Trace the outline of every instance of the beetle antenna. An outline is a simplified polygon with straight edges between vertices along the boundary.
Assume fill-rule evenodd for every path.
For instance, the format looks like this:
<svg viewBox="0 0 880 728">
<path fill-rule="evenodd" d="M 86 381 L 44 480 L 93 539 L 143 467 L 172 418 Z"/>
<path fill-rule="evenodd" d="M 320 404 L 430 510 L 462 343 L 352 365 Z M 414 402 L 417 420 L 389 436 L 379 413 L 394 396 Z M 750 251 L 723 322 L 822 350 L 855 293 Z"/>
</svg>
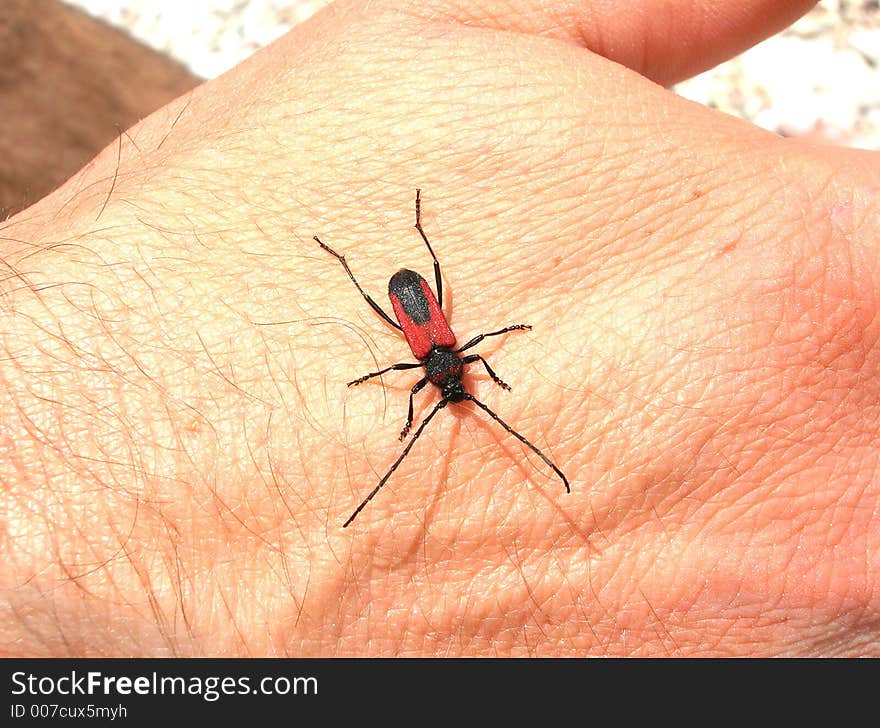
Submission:
<svg viewBox="0 0 880 728">
<path fill-rule="evenodd" d="M 567 493 L 570 493 L 569 481 L 560 469 L 538 448 L 522 435 L 511 427 L 487 406 L 470 394 L 466 394 L 464 398 L 474 403 L 505 429 L 509 433 L 526 445 L 544 461 L 549 466 L 553 469 L 563 482 Z"/>
<path fill-rule="evenodd" d="M 439 410 L 443 409 L 449 402 L 445 399 L 441 399 L 428 415 L 422 421 L 414 434 L 400 455 L 383 478 L 357 508 L 343 525 L 344 528 L 348 527 L 357 516 L 376 495 L 384 485 L 410 451 L 416 441 L 420 436 L 427 425 Z"/>
</svg>

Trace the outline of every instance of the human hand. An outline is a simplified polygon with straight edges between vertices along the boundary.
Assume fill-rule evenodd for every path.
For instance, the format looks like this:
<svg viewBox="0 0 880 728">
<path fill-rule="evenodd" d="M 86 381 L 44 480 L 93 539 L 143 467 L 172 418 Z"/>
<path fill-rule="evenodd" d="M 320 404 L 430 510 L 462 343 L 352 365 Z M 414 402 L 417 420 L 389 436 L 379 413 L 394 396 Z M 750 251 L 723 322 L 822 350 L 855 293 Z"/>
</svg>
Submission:
<svg viewBox="0 0 880 728">
<path fill-rule="evenodd" d="M 876 654 L 878 606 L 878 241 L 880 184 L 876 154 L 801 145 L 690 103 L 660 88 L 723 59 L 795 18 L 811 2 L 665 3 L 646 1 L 617 11 L 601 3 L 469 5 L 452 3 L 338 3 L 231 72 L 147 118 L 58 191 L 4 226 L 3 413 L 5 650 L 17 654 L 401 655 Z M 409 356 L 405 342 L 378 319 L 313 235 L 345 254 L 361 283 L 383 306 L 388 277 L 402 266 L 430 273 L 430 261 L 412 225 L 412 194 L 422 187 L 423 225 L 443 265 L 449 317 L 459 339 L 516 322 L 534 330 L 484 342 L 480 350 L 514 391 L 502 392 L 475 367 L 467 379 L 472 391 L 551 457 L 572 481 L 569 496 L 549 468 L 470 405 L 446 407 L 377 497 L 346 531 L 340 526 L 402 450 L 396 438 L 415 376 L 401 371 L 348 391 L 345 382 Z M 417 399 L 416 423 L 436 394 Z"/>
</svg>

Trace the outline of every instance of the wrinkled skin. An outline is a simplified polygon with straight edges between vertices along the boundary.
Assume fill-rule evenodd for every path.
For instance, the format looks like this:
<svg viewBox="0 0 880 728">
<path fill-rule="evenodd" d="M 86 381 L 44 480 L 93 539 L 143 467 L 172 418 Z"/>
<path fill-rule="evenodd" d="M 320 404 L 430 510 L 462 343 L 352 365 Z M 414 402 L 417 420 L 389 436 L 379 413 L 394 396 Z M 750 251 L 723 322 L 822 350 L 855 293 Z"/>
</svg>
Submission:
<svg viewBox="0 0 880 728">
<path fill-rule="evenodd" d="M 880 165 L 876 154 L 803 145 L 683 100 L 662 88 L 727 57 L 792 21 L 810 2 L 558 3 L 517 3 L 339 3 L 243 64 L 145 119 L 55 193 L 4 224 L 0 439 L 3 492 L 2 649 L 9 655 L 880 655 L 878 426 L 880 422 Z M 431 277 L 430 259 L 412 227 L 414 188 L 422 188 L 423 225 L 444 267 L 447 313 L 460 340 L 518 322 L 535 328 L 486 341 L 477 348 L 513 390 L 505 393 L 472 364 L 467 387 L 557 461 L 572 483 L 570 496 L 548 468 L 467 402 L 442 411 L 388 484 L 348 529 L 340 526 L 400 452 L 399 432 L 418 371 L 396 372 L 349 390 L 346 381 L 410 356 L 404 341 L 368 308 L 335 260 L 316 247 L 315 233 L 345 255 L 364 286 L 387 308 L 386 280 L 402 266 Z M 431 387 L 416 398 L 416 423 L 438 396 Z"/>
</svg>

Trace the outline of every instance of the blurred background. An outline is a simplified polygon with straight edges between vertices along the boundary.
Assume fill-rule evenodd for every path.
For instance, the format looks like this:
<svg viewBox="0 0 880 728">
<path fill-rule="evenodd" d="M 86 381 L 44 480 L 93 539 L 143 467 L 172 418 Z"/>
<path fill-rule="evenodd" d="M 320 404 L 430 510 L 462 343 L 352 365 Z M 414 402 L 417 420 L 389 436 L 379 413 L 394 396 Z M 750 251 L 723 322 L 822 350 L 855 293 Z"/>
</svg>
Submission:
<svg viewBox="0 0 880 728">
<path fill-rule="evenodd" d="M 203 80 L 223 73 L 327 4 L 326 0 L 44 0 L 3 0 L 0 34 L 0 160 L 0 220 L 34 202 L 59 185 L 127 127 Z M 745 119 L 783 135 L 809 138 L 813 142 L 880 150 L 880 0 L 825 0 L 792 27 L 734 59 L 675 88 L 681 95 Z"/>
</svg>

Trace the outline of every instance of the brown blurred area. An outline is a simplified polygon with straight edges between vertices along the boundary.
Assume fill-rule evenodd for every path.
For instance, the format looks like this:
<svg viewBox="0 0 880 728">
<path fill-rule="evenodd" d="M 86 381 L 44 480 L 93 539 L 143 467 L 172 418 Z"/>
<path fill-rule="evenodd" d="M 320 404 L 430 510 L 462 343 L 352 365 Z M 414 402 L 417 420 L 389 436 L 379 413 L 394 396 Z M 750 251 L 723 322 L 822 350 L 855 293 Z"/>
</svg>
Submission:
<svg viewBox="0 0 880 728">
<path fill-rule="evenodd" d="M 59 186 L 125 129 L 202 81 L 183 67 L 108 26 L 54 0 L 3 0 L 0 10 L 0 221 L 32 204 Z"/>
</svg>

